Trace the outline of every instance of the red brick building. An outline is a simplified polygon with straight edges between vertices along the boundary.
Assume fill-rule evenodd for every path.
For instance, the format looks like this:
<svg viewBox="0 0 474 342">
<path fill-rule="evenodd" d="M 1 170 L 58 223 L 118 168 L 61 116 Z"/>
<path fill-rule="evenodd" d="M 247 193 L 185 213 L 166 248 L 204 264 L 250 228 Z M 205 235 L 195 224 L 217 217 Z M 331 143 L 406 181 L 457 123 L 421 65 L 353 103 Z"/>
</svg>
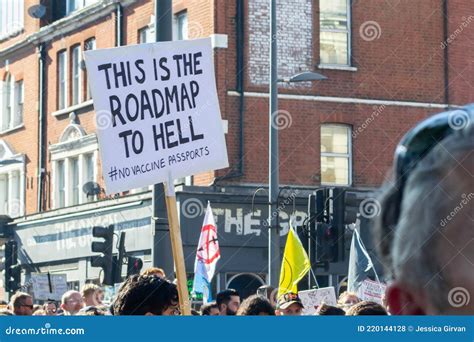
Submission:
<svg viewBox="0 0 474 342">
<path fill-rule="evenodd" d="M 470 0 L 384 0 L 301 0 L 278 2 L 278 39 L 279 77 L 284 78 L 305 71 L 316 71 L 326 76 L 327 80 L 310 83 L 281 83 L 279 91 L 279 114 L 277 118 L 280 140 L 280 184 L 310 190 L 323 185 L 339 185 L 360 188 L 374 188 L 382 183 L 391 164 L 394 149 L 401 136 L 418 121 L 437 112 L 474 101 L 474 26 L 474 8 Z M 122 199 L 106 200 L 102 194 L 97 197 L 87 196 L 81 187 L 90 180 L 102 184 L 95 126 L 95 116 L 87 85 L 87 75 L 82 58 L 82 51 L 149 42 L 154 38 L 154 2 L 150 0 L 77 0 L 71 1 L 5 0 L 0 5 L 0 183 L 0 213 L 13 217 L 17 223 L 25 224 L 85 210 L 93 210 L 134 199 L 149 199 L 152 193 L 145 188 L 133 191 Z M 174 39 L 212 37 L 215 55 L 216 79 L 230 162 L 230 168 L 195 176 L 185 180 L 186 185 L 207 186 L 211 184 L 255 189 L 268 183 L 269 0 L 174 0 L 173 5 Z"/>
</svg>

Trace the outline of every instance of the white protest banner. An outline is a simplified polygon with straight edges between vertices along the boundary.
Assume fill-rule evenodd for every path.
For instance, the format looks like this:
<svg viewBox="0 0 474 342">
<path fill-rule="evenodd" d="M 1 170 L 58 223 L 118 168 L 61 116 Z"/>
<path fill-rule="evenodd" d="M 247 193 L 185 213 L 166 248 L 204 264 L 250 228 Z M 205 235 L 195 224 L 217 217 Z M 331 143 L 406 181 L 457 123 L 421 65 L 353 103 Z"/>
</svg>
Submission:
<svg viewBox="0 0 474 342">
<path fill-rule="evenodd" d="M 316 307 L 322 303 L 335 306 L 337 303 L 335 292 L 335 287 L 326 287 L 325 288 L 313 289 L 311 290 L 299 291 L 298 294 L 302 302 L 304 307 L 302 315 L 313 315 L 316 311 Z"/>
<path fill-rule="evenodd" d="M 67 280 L 66 275 L 60 274 L 50 274 L 48 277 L 48 274 L 32 274 L 31 277 L 32 285 L 33 289 L 33 293 L 35 300 L 47 300 L 49 299 L 59 301 L 64 293 L 68 291 L 67 284 Z"/>
<path fill-rule="evenodd" d="M 382 299 L 384 295 L 386 290 L 386 286 L 385 284 L 370 280 L 371 279 L 365 279 L 361 284 L 358 290 L 358 296 L 361 300 L 370 301 L 382 304 Z"/>
<path fill-rule="evenodd" d="M 202 39 L 144 44 L 107 49 L 92 50 L 84 52 L 96 117 L 97 131 L 104 179 L 107 194 L 119 192 L 163 182 L 207 171 L 228 167 L 227 153 L 215 82 L 213 55 L 210 38 Z"/>
</svg>

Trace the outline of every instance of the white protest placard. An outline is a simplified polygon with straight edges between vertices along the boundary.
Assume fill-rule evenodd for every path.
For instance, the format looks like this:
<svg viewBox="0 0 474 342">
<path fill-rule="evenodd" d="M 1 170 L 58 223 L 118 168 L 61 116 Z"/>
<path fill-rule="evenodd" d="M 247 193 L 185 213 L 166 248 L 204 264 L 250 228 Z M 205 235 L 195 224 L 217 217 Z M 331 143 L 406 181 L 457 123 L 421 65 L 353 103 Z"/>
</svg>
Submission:
<svg viewBox="0 0 474 342">
<path fill-rule="evenodd" d="M 67 276 L 63 274 L 50 274 L 48 278 L 48 274 L 32 274 L 31 278 L 34 298 L 37 300 L 47 300 L 49 299 L 59 301 L 64 293 L 68 291 L 67 284 Z"/>
<path fill-rule="evenodd" d="M 335 292 L 335 287 L 326 287 L 325 288 L 313 289 L 311 290 L 299 291 L 298 294 L 302 302 L 304 307 L 302 315 L 313 315 L 316 311 L 316 307 L 322 303 L 335 306 L 337 303 Z"/>
<path fill-rule="evenodd" d="M 386 286 L 385 284 L 370 280 L 371 279 L 365 279 L 361 284 L 358 290 L 358 297 L 362 300 L 366 301 L 370 301 L 382 304 L 382 299 L 384 295 L 386 290 Z"/>
<path fill-rule="evenodd" d="M 119 192 L 163 182 L 207 171 L 228 167 L 227 151 L 216 89 L 211 38 L 203 39 L 154 43 L 86 51 L 84 54 L 96 116 L 97 131 L 104 179 L 107 194 Z"/>
</svg>

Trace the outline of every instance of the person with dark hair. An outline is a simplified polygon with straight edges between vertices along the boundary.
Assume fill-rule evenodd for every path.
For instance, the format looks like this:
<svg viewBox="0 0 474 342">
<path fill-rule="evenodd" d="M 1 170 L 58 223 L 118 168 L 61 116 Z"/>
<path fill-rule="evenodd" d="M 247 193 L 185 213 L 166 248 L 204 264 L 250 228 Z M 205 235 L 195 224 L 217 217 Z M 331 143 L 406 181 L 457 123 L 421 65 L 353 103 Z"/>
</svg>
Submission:
<svg viewBox="0 0 474 342">
<path fill-rule="evenodd" d="M 474 293 L 473 263 L 474 259 L 474 231 L 472 227 L 472 214 L 474 210 L 474 187 L 472 173 L 474 169 L 474 104 L 432 116 L 420 123 L 406 134 L 396 148 L 394 160 L 393 179 L 385 185 L 379 200 L 380 211 L 374 230 L 378 252 L 390 284 L 386 291 L 386 302 L 391 314 L 410 315 L 474 315 L 474 300 L 468 300 Z"/>
<path fill-rule="evenodd" d="M 276 314 L 280 316 L 297 316 L 301 315 L 304 308 L 304 306 L 301 300 L 298 295 L 299 294 L 293 293 L 286 293 L 279 298 L 276 308 Z"/>
<path fill-rule="evenodd" d="M 340 315 L 344 316 L 346 313 L 344 310 L 338 307 L 325 304 L 326 303 L 321 303 L 323 304 L 319 305 L 316 311 L 315 315 Z"/>
<path fill-rule="evenodd" d="M 277 293 L 278 291 L 273 287 L 269 285 L 262 285 L 257 289 L 257 293 L 256 294 L 264 297 L 267 298 L 274 308 L 276 307 L 277 299 L 276 300 Z"/>
<path fill-rule="evenodd" d="M 176 285 L 162 278 L 156 276 L 138 275 L 133 275 L 128 278 L 121 287 L 113 304 L 113 314 L 118 316 L 123 315 L 175 315 L 179 313 L 178 304 L 178 293 Z"/>
<path fill-rule="evenodd" d="M 22 292 L 17 292 L 11 297 L 10 306 L 12 309 L 14 315 L 25 316 L 31 316 L 34 308 L 32 296 L 26 293 Z"/>
<path fill-rule="evenodd" d="M 226 290 L 219 292 L 216 297 L 216 302 L 220 311 L 220 315 L 236 315 L 240 305 L 240 296 L 238 292 L 234 289 L 226 289 Z"/>
<path fill-rule="evenodd" d="M 275 316 L 275 311 L 273 307 L 269 301 L 265 297 L 257 295 L 252 295 L 244 300 L 240 306 L 237 312 L 237 316 Z"/>
<path fill-rule="evenodd" d="M 49 300 L 47 302 L 43 304 L 43 309 L 46 313 L 46 315 L 53 316 L 57 314 L 57 307 L 55 301 Z"/>
<path fill-rule="evenodd" d="M 209 302 L 211 303 L 203 304 L 200 309 L 202 317 L 203 316 L 208 315 L 212 316 L 216 316 L 220 315 L 220 312 L 218 306 L 216 302 Z"/>
<path fill-rule="evenodd" d="M 387 315 L 387 312 L 383 306 L 377 303 L 368 301 L 362 301 L 350 307 L 346 314 L 347 316 L 370 315 Z"/>
</svg>

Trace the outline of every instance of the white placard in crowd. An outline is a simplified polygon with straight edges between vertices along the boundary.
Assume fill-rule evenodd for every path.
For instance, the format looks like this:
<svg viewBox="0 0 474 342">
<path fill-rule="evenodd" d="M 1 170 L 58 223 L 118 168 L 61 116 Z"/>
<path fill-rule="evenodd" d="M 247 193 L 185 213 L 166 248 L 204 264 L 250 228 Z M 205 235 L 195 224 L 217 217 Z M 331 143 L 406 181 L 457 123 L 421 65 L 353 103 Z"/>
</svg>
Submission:
<svg viewBox="0 0 474 342">
<path fill-rule="evenodd" d="M 62 274 L 50 274 L 49 279 L 47 274 L 32 274 L 31 278 L 33 290 L 33 295 L 35 300 L 47 300 L 49 299 L 59 301 L 64 293 L 68 291 L 67 284 L 67 276 Z"/>
<path fill-rule="evenodd" d="M 335 287 L 324 287 L 326 288 L 313 289 L 311 290 L 299 291 L 298 294 L 304 306 L 303 315 L 313 315 L 316 311 L 316 307 L 322 303 L 335 306 L 337 302 L 335 292 Z"/>
<path fill-rule="evenodd" d="M 115 193 L 192 175 L 197 173 L 228 167 L 228 162 L 226 146 L 216 89 L 211 38 L 203 39 L 143 44 L 115 48 L 86 51 L 85 58 L 94 106 L 103 173 L 107 194 Z"/>
<path fill-rule="evenodd" d="M 386 290 L 386 286 L 385 284 L 370 280 L 371 279 L 365 279 L 361 284 L 358 290 L 358 297 L 362 300 L 368 301 L 372 301 L 377 303 L 382 304 L 382 299 L 384 294 Z"/>
</svg>

